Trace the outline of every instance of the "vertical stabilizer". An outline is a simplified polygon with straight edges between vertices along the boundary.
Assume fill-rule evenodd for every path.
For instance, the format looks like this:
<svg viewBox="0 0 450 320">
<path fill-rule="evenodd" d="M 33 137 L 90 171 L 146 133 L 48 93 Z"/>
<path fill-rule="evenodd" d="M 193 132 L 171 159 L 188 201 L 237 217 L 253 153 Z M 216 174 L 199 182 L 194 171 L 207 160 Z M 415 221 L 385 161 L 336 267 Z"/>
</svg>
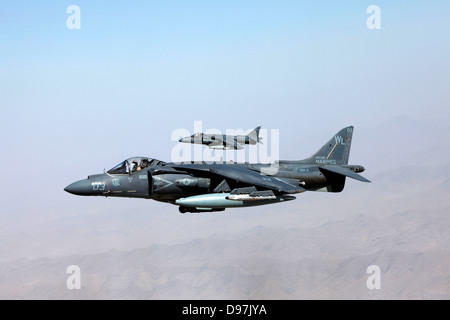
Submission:
<svg viewBox="0 0 450 320">
<path fill-rule="evenodd" d="M 247 135 L 249 141 L 255 142 L 256 143 L 261 141 L 262 139 L 263 138 L 259 138 L 259 133 L 261 126 L 258 126 Z"/>
<path fill-rule="evenodd" d="M 342 129 L 337 133 L 312 156 L 306 159 L 299 161 L 301 163 L 321 164 L 336 165 L 344 165 L 348 164 L 350 150 L 352 138 L 353 130 L 354 126 L 350 126 Z"/>
</svg>

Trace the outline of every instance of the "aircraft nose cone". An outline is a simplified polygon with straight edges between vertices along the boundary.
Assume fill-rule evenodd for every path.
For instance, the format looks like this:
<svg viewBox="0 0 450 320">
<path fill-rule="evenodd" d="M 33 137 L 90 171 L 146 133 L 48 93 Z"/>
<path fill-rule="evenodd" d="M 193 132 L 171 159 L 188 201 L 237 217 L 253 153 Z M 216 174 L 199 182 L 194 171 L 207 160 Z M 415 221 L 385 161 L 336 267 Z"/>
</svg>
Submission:
<svg viewBox="0 0 450 320">
<path fill-rule="evenodd" d="M 179 142 L 183 142 L 183 139 L 185 138 L 181 138 L 180 137 Z"/>
<path fill-rule="evenodd" d="M 91 185 L 87 179 L 83 180 L 77 181 L 67 186 L 64 190 L 65 191 L 72 194 L 77 195 L 91 195 L 92 193 L 92 187 Z"/>
</svg>

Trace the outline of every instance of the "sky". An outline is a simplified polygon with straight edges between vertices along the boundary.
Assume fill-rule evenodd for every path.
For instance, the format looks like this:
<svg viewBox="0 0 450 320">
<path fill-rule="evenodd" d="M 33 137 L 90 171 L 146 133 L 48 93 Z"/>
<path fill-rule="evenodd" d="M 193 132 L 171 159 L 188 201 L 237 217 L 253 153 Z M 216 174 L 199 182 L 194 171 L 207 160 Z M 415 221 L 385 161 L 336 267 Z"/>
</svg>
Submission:
<svg viewBox="0 0 450 320">
<path fill-rule="evenodd" d="M 169 161 L 176 142 L 171 140 L 172 133 L 179 128 L 194 132 L 194 121 L 202 121 L 202 129 L 252 129 L 259 125 L 268 130 L 279 130 L 281 159 L 307 158 L 340 129 L 350 125 L 356 126 L 351 158 L 373 172 L 380 172 L 390 166 L 386 157 L 380 157 L 380 168 L 373 157 L 367 157 L 364 150 L 377 158 L 379 152 L 369 146 L 385 126 L 399 122 L 398 131 L 383 134 L 384 139 L 416 139 L 419 153 L 427 136 L 414 131 L 413 123 L 423 124 L 432 131 L 435 122 L 445 128 L 450 116 L 450 62 L 450 4 L 449 0 L 419 1 L 230 1 L 15 1 L 0 5 L 0 164 L 3 169 L 0 197 L 1 211 L 11 214 L 48 214 L 53 217 L 78 210 L 103 210 L 97 199 L 83 199 L 64 193 L 63 188 L 72 182 L 109 168 L 132 156 L 146 156 Z M 80 7 L 80 29 L 69 29 L 66 22 L 72 15 L 66 11 L 71 4 Z M 372 16 L 366 9 L 375 3 L 380 9 L 380 29 L 369 29 L 366 22 Z M 146 206 L 178 215 L 177 208 L 151 201 Z M 113 207 L 126 208 L 131 202 L 115 201 Z M 392 144 L 389 150 L 396 155 L 400 154 L 399 144 Z M 13 230 L 3 225 L 2 235 Z"/>
<path fill-rule="evenodd" d="M 7 120 L 2 129 L 2 136 L 13 136 L 22 144 L 32 144 L 31 153 L 56 155 L 61 148 L 70 144 L 70 155 L 97 150 L 118 160 L 120 156 L 109 152 L 114 145 L 120 146 L 119 153 L 148 155 L 167 159 L 173 144 L 170 140 L 171 132 L 177 128 L 192 130 L 194 121 L 203 121 L 203 128 L 242 128 L 246 130 L 256 127 L 284 129 L 284 139 L 322 128 L 334 132 L 347 125 L 368 125 L 382 122 L 401 115 L 431 119 L 448 115 L 448 96 L 445 91 L 449 84 L 447 59 L 449 51 L 448 1 L 436 1 L 431 5 L 408 1 L 383 1 L 378 3 L 381 10 L 381 30 L 369 30 L 365 24 L 370 15 L 365 11 L 372 2 L 358 1 L 335 2 L 267 1 L 204 1 L 182 2 L 135 1 L 131 4 L 112 1 L 81 1 L 77 3 L 80 9 L 81 29 L 69 30 L 66 25 L 68 1 L 18 1 L 2 6 L 0 23 L 1 117 Z M 42 142 L 52 140 L 58 145 L 50 148 L 42 153 Z M 115 165 L 106 159 L 104 165 Z M 108 141 L 98 146 L 98 140 Z"/>
</svg>

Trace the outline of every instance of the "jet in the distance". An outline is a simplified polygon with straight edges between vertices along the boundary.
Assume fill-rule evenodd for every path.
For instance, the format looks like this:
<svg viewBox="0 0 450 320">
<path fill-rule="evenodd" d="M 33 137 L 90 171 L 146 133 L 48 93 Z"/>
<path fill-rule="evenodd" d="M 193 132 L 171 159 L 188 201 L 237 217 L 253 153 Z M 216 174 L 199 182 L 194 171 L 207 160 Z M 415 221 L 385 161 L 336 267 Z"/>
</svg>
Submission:
<svg viewBox="0 0 450 320">
<path fill-rule="evenodd" d="M 216 149 L 231 150 L 229 149 L 239 150 L 244 149 L 244 145 L 255 145 L 263 139 L 259 137 L 260 125 L 254 129 L 247 135 L 238 135 L 234 136 L 222 134 L 218 134 L 196 133 L 190 136 L 179 139 L 179 142 L 185 143 L 196 144 L 202 144 L 207 146 L 212 149 Z"/>
<path fill-rule="evenodd" d="M 365 182 L 371 182 L 359 174 L 365 170 L 361 165 L 348 165 L 353 128 L 349 126 L 339 131 L 313 155 L 305 159 L 290 161 L 281 160 L 271 164 L 203 163 L 169 163 L 146 157 L 136 157 L 128 159 L 102 174 L 91 175 L 87 178 L 70 184 L 64 190 L 75 195 L 90 196 L 121 197 L 151 199 L 179 206 L 179 212 L 203 212 L 222 211 L 228 208 L 255 206 L 278 203 L 295 199 L 294 195 L 307 191 L 342 192 L 347 177 Z M 274 166 L 277 170 L 268 170 Z"/>
</svg>

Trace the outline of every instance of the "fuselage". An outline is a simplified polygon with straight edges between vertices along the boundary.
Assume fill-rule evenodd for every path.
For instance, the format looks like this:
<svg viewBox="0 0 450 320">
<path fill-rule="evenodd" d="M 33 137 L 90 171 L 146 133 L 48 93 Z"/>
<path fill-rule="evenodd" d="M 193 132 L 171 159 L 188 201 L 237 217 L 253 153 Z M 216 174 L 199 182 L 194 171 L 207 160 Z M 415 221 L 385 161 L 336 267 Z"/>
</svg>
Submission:
<svg viewBox="0 0 450 320">
<path fill-rule="evenodd" d="M 114 168 L 102 174 L 91 175 L 86 179 L 75 182 L 65 188 L 66 191 L 77 195 L 95 196 L 141 198 L 173 203 L 178 199 L 198 195 L 220 192 L 229 192 L 229 189 L 218 189 L 221 182 L 206 173 L 193 174 L 174 169 L 174 163 L 166 163 L 157 160 L 153 160 L 155 164 L 136 169 L 131 169 L 132 162 L 125 164 L 131 168 L 122 170 Z M 321 172 L 319 165 L 307 164 L 285 163 L 281 162 L 273 164 L 246 164 L 225 163 L 230 166 L 242 166 L 253 171 L 259 172 L 267 176 L 283 178 L 308 190 L 317 190 L 328 187 L 333 184 L 338 177 L 331 177 Z M 234 187 L 244 187 L 237 183 Z M 341 190 L 327 190 L 337 192 Z"/>
<path fill-rule="evenodd" d="M 243 149 L 243 145 L 254 145 L 258 143 L 258 138 L 254 139 L 246 135 L 238 135 L 234 136 L 222 134 L 215 134 L 197 133 L 191 136 L 179 139 L 179 142 L 193 144 L 202 144 L 207 146 L 212 149 L 222 149 L 227 150 L 232 149 L 239 150 Z"/>
</svg>

